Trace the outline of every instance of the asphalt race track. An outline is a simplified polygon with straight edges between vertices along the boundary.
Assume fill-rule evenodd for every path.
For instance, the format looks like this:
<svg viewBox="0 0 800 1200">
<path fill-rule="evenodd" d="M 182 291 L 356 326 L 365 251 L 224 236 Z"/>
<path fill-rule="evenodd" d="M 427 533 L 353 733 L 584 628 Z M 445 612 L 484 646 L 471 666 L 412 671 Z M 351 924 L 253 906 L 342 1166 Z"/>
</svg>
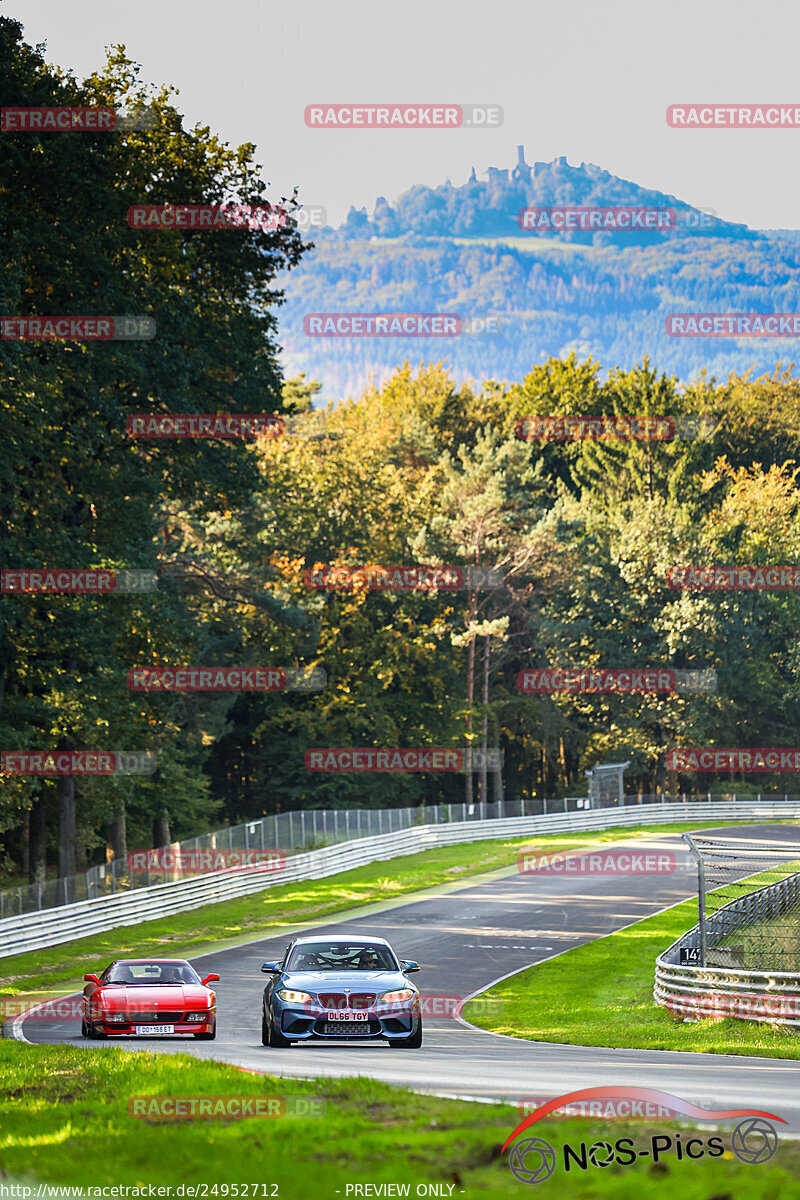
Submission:
<svg viewBox="0 0 800 1200">
<path fill-rule="evenodd" d="M 286 933 L 192 959 L 204 973 L 219 972 L 217 1041 L 205 1044 L 190 1038 L 150 1038 L 83 1041 L 78 1021 L 47 1022 L 29 1018 L 15 1021 L 15 1035 L 36 1043 L 82 1044 L 93 1049 L 115 1045 L 217 1058 L 245 1068 L 293 1077 L 364 1075 L 415 1089 L 476 1099 L 556 1096 L 579 1088 L 613 1084 L 657 1088 L 708 1108 L 756 1108 L 771 1111 L 789 1122 L 780 1131 L 800 1134 L 800 1061 L 653 1051 L 619 1050 L 534 1042 L 486 1033 L 451 1017 L 426 1019 L 423 1050 L 395 1050 L 385 1043 L 309 1044 L 270 1050 L 259 1042 L 263 960 L 280 957 L 289 938 Z M 462 998 L 483 990 L 501 977 L 621 928 L 696 893 L 696 873 L 678 834 L 664 834 L 626 844 L 637 851 L 675 849 L 680 864 L 674 874 L 650 876 L 509 875 L 414 901 L 394 903 L 381 913 L 354 919 L 325 921 L 311 931 L 386 936 L 399 956 L 419 960 L 422 970 L 414 978 L 423 993 Z M 800 841 L 800 826 L 763 824 L 743 830 L 731 826 L 714 833 L 763 843 Z M 79 969 L 91 970 L 99 964 L 79 964 Z"/>
</svg>

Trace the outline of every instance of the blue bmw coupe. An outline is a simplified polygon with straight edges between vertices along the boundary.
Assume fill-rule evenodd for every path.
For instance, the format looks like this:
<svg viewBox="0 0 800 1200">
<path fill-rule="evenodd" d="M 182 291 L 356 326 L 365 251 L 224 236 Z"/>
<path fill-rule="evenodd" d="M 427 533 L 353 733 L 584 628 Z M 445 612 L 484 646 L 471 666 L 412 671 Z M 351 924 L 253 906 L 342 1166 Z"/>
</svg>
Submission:
<svg viewBox="0 0 800 1200">
<path fill-rule="evenodd" d="M 391 1045 L 417 1049 L 423 1044 L 419 991 L 406 975 L 420 969 L 417 962 L 398 959 L 387 941 L 380 938 L 356 938 L 324 939 L 318 935 L 296 938 L 287 948 L 283 961 L 266 961 L 260 970 L 273 976 L 264 989 L 262 1012 L 262 1044 L 275 1048 L 286 1047 L 295 1042 L 318 1040 L 384 1039 Z"/>
</svg>

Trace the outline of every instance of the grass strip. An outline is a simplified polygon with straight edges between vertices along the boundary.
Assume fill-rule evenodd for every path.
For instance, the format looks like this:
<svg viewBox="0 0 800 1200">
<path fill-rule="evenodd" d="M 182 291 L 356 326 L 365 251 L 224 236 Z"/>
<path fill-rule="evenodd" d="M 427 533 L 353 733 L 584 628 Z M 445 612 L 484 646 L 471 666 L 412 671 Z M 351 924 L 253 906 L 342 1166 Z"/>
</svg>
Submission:
<svg viewBox="0 0 800 1200">
<path fill-rule="evenodd" d="M 67 1187 L 112 1186 L 172 1188 L 205 1185 L 207 1197 L 345 1200 L 348 1185 L 406 1185 L 410 1196 L 521 1197 L 525 1188 L 513 1177 L 500 1147 L 521 1118 L 511 1105 L 471 1103 L 421 1095 L 363 1078 L 310 1082 L 243 1073 L 230 1066 L 184 1055 L 23 1045 L 0 1041 L 0 1157 L 4 1184 L 19 1179 Z M 537 1185 L 537 1196 L 651 1200 L 669 1195 L 691 1200 L 725 1197 L 734 1200 L 800 1199 L 800 1143 L 781 1139 L 774 1159 L 761 1166 L 744 1165 L 730 1152 L 730 1125 L 723 1130 L 699 1129 L 697 1137 L 723 1136 L 725 1155 L 679 1160 L 674 1149 L 657 1163 L 641 1157 L 632 1165 L 564 1169 L 562 1146 L 628 1137 L 638 1146 L 649 1145 L 651 1136 L 677 1130 L 676 1123 L 582 1119 L 541 1121 L 525 1136 L 541 1136 L 555 1148 L 558 1166 L 548 1180 Z M 324 1104 L 322 1115 L 234 1119 L 143 1119 L 130 1116 L 128 1101 L 135 1097 L 216 1096 L 299 1097 Z M 380 1189 L 359 1194 L 381 1196 Z"/>
</svg>

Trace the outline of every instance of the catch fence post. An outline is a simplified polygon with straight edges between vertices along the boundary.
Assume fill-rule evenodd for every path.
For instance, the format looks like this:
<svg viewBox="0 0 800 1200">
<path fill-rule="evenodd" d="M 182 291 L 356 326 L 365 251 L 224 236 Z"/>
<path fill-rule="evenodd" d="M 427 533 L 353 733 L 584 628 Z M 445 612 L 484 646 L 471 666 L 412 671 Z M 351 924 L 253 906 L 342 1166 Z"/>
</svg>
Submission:
<svg viewBox="0 0 800 1200">
<path fill-rule="evenodd" d="M 698 871 L 698 912 L 699 920 L 701 967 L 706 967 L 706 917 L 705 894 L 705 873 L 702 858 L 694 843 L 691 834 L 683 833 L 682 838 L 688 845 L 691 852 L 697 861 Z"/>
</svg>

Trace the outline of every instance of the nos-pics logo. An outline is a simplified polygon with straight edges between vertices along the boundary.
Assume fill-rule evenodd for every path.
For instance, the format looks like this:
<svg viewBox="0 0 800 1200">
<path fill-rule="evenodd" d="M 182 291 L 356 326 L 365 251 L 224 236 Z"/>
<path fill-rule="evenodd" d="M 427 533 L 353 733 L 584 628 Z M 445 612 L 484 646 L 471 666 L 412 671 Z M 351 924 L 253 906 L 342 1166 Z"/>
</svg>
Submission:
<svg viewBox="0 0 800 1200">
<path fill-rule="evenodd" d="M 586 1100 L 620 1098 L 657 1104 L 670 1110 L 674 1115 L 714 1121 L 741 1118 L 730 1134 L 730 1150 L 741 1162 L 753 1165 L 768 1162 L 777 1151 L 778 1140 L 773 1121 L 785 1123 L 784 1119 L 765 1111 L 748 1109 L 726 1110 L 702 1109 L 669 1093 L 647 1088 L 611 1087 L 586 1088 L 557 1097 L 540 1106 L 516 1127 L 503 1146 L 504 1151 L 510 1146 L 509 1167 L 516 1179 L 525 1184 L 541 1183 L 550 1178 L 560 1164 L 565 1173 L 607 1167 L 613 1164 L 631 1166 L 640 1158 L 656 1163 L 668 1156 L 680 1161 L 720 1157 L 726 1153 L 725 1135 L 717 1134 L 709 1137 L 685 1136 L 688 1131 L 652 1135 L 639 1145 L 630 1137 L 575 1144 L 565 1143 L 558 1149 L 542 1138 L 533 1135 L 511 1145 L 515 1138 L 544 1117 Z"/>
</svg>

